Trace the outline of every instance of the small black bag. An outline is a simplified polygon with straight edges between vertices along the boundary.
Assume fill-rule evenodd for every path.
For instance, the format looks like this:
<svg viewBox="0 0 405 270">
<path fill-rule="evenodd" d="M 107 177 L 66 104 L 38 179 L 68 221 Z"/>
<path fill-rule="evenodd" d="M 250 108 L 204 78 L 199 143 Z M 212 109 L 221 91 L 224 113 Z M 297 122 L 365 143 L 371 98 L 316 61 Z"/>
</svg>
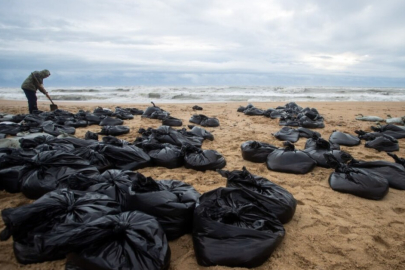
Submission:
<svg viewBox="0 0 405 270">
<path fill-rule="evenodd" d="M 181 150 L 185 153 L 184 156 L 184 167 L 200 171 L 212 170 L 221 169 L 226 166 L 226 161 L 224 157 L 220 153 L 215 150 L 203 150 L 189 144 L 184 144 Z"/>
<path fill-rule="evenodd" d="M 285 148 L 276 149 L 268 155 L 266 163 L 268 169 L 270 170 L 288 173 L 305 174 L 311 171 L 315 167 L 317 163 L 306 153 L 304 151 L 296 150 L 295 149 L 294 145 L 289 142 L 284 142 Z"/>
<path fill-rule="evenodd" d="M 267 143 L 256 141 L 247 141 L 241 144 L 241 150 L 243 159 L 253 162 L 258 163 L 262 163 L 266 162 L 267 158 L 268 155 L 276 149 L 279 149 L 275 146 Z"/>
</svg>

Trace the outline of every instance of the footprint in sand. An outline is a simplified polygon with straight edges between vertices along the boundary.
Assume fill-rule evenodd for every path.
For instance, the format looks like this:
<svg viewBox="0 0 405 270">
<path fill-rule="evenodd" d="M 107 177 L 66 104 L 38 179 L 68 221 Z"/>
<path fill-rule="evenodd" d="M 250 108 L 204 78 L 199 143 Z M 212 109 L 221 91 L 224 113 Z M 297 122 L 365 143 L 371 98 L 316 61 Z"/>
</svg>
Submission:
<svg viewBox="0 0 405 270">
<path fill-rule="evenodd" d="M 305 205 L 305 203 L 300 200 L 296 200 L 298 205 Z"/>
<path fill-rule="evenodd" d="M 393 211 L 398 214 L 402 214 L 405 213 L 405 209 L 404 208 L 396 207 L 397 208 L 392 208 Z"/>
<path fill-rule="evenodd" d="M 388 243 L 378 235 L 373 235 L 375 236 L 372 236 L 374 241 L 379 244 L 380 244 L 387 248 L 390 248 L 390 244 Z"/>
<path fill-rule="evenodd" d="M 371 159 L 376 158 L 376 159 L 381 157 L 378 156 L 366 155 L 365 158 Z M 361 153 L 360 151 L 359 153 Z"/>
<path fill-rule="evenodd" d="M 343 234 L 349 234 L 350 233 L 350 229 L 346 227 L 342 226 L 339 227 L 339 232 Z"/>
</svg>

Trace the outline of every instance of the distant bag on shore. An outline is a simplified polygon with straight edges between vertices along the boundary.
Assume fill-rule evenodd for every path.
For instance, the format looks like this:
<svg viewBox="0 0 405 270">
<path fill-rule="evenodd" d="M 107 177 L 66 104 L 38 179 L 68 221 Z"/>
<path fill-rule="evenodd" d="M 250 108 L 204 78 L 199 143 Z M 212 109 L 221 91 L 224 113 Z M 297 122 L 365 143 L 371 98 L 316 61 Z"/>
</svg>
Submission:
<svg viewBox="0 0 405 270">
<path fill-rule="evenodd" d="M 219 124 L 219 120 L 217 118 L 211 117 L 211 118 L 201 114 L 197 115 L 193 115 L 189 120 L 189 122 L 201 125 L 201 126 L 210 127 L 217 127 L 221 124 Z"/>
</svg>

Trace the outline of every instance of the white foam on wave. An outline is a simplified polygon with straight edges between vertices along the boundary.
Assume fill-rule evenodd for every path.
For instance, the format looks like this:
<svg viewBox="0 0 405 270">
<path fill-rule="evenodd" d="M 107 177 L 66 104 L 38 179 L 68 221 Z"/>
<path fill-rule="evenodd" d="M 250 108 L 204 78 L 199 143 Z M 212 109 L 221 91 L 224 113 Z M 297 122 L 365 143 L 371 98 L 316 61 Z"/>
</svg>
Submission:
<svg viewBox="0 0 405 270">
<path fill-rule="evenodd" d="M 405 101 L 405 89 L 399 88 L 372 88 L 350 87 L 289 87 L 257 86 L 128 86 L 106 87 L 100 86 L 96 87 L 51 87 L 47 88 L 53 100 L 68 101 L 104 102 L 125 103 L 129 102 L 140 103 L 150 103 L 151 100 L 161 103 L 213 102 L 240 101 L 254 102 L 273 101 L 283 101 L 287 102 L 292 101 Z M 25 93 L 19 88 L 10 88 L 0 87 L 0 99 L 11 100 L 25 100 Z M 39 93 L 37 94 L 39 100 L 48 100 L 45 96 Z"/>
</svg>

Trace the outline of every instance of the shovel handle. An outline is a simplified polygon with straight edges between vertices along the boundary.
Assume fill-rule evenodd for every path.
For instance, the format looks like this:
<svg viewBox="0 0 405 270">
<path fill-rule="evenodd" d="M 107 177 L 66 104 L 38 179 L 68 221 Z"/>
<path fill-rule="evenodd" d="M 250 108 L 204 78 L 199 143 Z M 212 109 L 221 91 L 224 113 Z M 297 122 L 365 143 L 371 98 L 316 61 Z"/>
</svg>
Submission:
<svg viewBox="0 0 405 270">
<path fill-rule="evenodd" d="M 50 100 L 53 105 L 55 105 L 51 98 L 50 97 L 48 93 L 46 95 L 49 100 Z"/>
</svg>

